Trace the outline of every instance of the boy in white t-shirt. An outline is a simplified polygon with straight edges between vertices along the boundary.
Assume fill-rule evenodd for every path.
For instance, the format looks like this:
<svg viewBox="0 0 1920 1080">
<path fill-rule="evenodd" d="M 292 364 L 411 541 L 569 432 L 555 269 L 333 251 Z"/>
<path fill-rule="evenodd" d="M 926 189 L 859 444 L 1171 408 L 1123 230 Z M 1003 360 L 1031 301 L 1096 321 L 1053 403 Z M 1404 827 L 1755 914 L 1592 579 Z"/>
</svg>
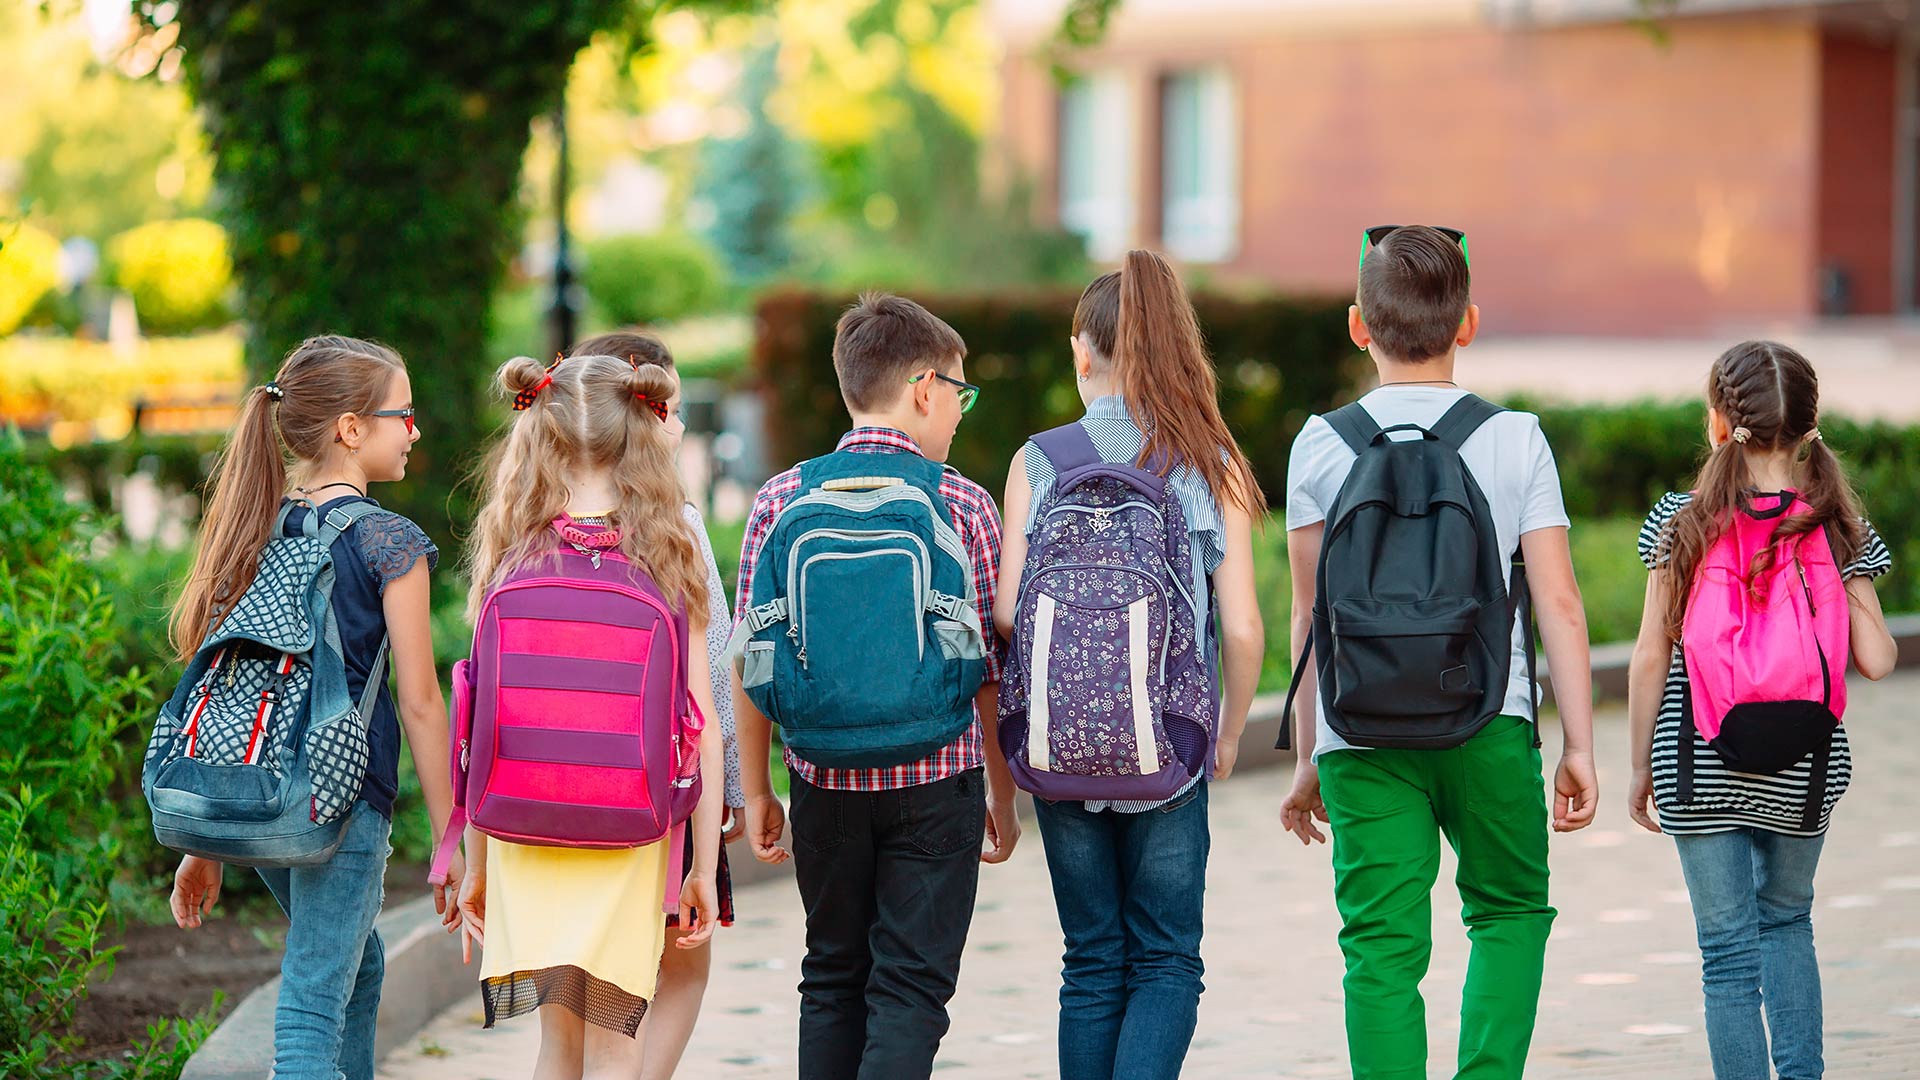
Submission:
<svg viewBox="0 0 1920 1080">
<path fill-rule="evenodd" d="M 1463 996 L 1457 1078 L 1520 1078 L 1534 1022 L 1553 910 L 1547 898 L 1548 817 L 1521 621 L 1516 618 L 1506 704 L 1499 716 L 1454 749 L 1365 749 L 1349 746 L 1328 728 L 1312 662 L 1304 674 L 1293 733 L 1300 760 L 1281 818 L 1303 843 L 1326 840 L 1314 819 L 1332 824 L 1336 904 L 1341 914 L 1349 1048 L 1355 1080 L 1426 1077 L 1426 1027 L 1419 987 L 1431 950 L 1431 898 L 1443 832 L 1459 859 L 1457 880 L 1472 949 Z M 1461 456 L 1486 496 L 1504 561 L 1521 551 L 1559 704 L 1565 747 L 1555 775 L 1552 830 L 1573 831 L 1592 821 L 1597 794 L 1591 742 L 1590 668 L 1585 619 L 1568 547 L 1568 525 L 1552 453 L 1533 414 L 1503 411 L 1461 443 Z M 1349 333 L 1377 364 L 1381 384 L 1360 402 L 1382 429 L 1408 423 L 1430 428 L 1466 393 L 1454 381 L 1456 352 L 1477 334 L 1480 310 L 1471 303 L 1464 237 L 1452 231 L 1411 226 L 1368 229 Z M 1297 436 L 1289 462 L 1287 517 L 1295 655 L 1309 638 L 1325 519 L 1357 456 L 1323 418 L 1314 416 Z"/>
</svg>

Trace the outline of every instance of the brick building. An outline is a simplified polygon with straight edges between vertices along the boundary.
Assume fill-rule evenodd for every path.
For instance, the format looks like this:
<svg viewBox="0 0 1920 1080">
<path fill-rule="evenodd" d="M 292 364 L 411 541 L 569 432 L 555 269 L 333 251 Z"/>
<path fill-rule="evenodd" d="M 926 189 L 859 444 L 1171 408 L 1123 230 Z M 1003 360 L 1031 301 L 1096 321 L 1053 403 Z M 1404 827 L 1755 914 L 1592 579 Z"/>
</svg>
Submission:
<svg viewBox="0 0 1920 1080">
<path fill-rule="evenodd" d="M 1058 21 L 1062 0 L 994 0 L 993 21 L 1005 44 L 1002 139 L 1009 163 L 1036 183 L 1040 213 L 1085 235 L 1096 257 L 1139 243 L 1159 247 L 1223 280 L 1252 280 L 1284 288 L 1350 290 L 1363 225 L 1417 221 L 1465 228 L 1476 260 L 1475 290 L 1492 326 L 1523 332 L 1639 334 L 1715 331 L 1765 319 L 1798 321 L 1824 314 L 1904 314 L 1920 305 L 1915 263 L 1920 2 L 1686 0 L 1650 30 L 1635 0 L 1127 0 L 1101 46 L 1070 58 L 1079 78 L 1061 88 L 1042 53 Z"/>
</svg>

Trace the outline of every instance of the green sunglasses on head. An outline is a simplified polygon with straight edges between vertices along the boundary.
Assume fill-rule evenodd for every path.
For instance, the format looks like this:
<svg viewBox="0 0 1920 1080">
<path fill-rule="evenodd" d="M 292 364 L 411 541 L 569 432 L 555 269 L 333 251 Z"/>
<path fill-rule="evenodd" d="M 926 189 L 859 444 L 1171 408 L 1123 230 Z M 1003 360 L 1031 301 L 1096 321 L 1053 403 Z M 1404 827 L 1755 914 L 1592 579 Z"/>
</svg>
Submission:
<svg viewBox="0 0 1920 1080">
<path fill-rule="evenodd" d="M 1397 230 L 1409 226 L 1399 225 L 1377 225 L 1363 230 L 1363 238 L 1359 258 L 1359 265 L 1362 269 L 1368 249 L 1383 242 L 1388 235 Z M 1464 231 L 1449 227 L 1429 226 L 1457 244 L 1466 263 L 1470 268 L 1470 256 Z"/>
<path fill-rule="evenodd" d="M 947 376 L 936 371 L 910 377 L 907 381 L 910 384 L 921 382 L 929 373 L 938 380 L 957 387 L 962 414 L 969 413 L 977 402 L 981 390 L 980 386 Z"/>
</svg>

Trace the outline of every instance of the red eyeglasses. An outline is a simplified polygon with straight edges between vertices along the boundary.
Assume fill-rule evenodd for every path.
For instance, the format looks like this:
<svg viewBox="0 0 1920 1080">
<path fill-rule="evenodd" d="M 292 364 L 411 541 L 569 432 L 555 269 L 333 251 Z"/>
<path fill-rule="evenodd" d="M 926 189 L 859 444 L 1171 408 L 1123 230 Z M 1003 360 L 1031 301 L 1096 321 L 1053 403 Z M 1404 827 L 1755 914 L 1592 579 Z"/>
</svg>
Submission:
<svg viewBox="0 0 1920 1080">
<path fill-rule="evenodd" d="M 410 406 L 400 409 L 380 410 L 368 414 L 375 417 L 397 417 L 403 419 L 410 435 L 415 431 L 415 417 L 416 411 L 414 407 Z"/>
</svg>

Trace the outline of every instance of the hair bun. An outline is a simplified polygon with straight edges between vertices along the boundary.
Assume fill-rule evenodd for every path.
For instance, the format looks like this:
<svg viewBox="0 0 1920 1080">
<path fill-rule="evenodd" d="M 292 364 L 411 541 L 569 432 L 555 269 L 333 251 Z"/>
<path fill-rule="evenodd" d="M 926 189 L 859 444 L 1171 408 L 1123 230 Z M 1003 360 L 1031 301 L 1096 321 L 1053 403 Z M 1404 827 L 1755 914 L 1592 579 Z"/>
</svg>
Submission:
<svg viewBox="0 0 1920 1080">
<path fill-rule="evenodd" d="M 628 369 L 622 376 L 626 390 L 638 403 L 643 399 L 664 404 L 678 392 L 679 380 L 670 369 L 654 363 L 642 363 Z"/>
<path fill-rule="evenodd" d="M 505 362 L 497 372 L 497 380 L 504 391 L 512 397 L 536 388 L 547 376 L 547 366 L 530 357 L 520 356 Z"/>
</svg>

